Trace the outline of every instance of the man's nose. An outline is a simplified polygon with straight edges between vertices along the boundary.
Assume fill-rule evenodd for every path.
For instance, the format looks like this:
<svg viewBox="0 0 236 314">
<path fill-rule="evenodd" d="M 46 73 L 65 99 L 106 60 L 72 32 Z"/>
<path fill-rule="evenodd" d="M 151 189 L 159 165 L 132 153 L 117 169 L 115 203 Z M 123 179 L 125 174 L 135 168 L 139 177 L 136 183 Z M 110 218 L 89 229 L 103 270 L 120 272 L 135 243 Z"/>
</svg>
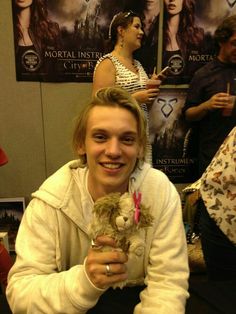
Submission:
<svg viewBox="0 0 236 314">
<path fill-rule="evenodd" d="M 112 139 L 108 142 L 107 143 L 106 149 L 106 153 L 108 156 L 115 157 L 120 156 L 121 152 L 120 144 L 118 140 L 119 139 Z"/>
</svg>

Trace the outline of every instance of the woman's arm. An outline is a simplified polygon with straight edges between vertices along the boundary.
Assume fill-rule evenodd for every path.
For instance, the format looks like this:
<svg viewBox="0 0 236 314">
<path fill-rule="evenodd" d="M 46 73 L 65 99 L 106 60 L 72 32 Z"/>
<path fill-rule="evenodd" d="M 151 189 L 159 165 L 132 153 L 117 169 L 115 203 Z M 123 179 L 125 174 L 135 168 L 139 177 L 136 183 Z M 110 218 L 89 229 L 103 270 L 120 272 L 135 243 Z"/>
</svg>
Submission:
<svg viewBox="0 0 236 314">
<path fill-rule="evenodd" d="M 96 67 L 96 68 L 94 72 L 93 79 L 92 94 L 95 94 L 98 89 L 106 87 L 110 87 L 115 86 L 116 77 L 115 68 L 112 62 L 109 58 L 105 59 Z"/>
</svg>

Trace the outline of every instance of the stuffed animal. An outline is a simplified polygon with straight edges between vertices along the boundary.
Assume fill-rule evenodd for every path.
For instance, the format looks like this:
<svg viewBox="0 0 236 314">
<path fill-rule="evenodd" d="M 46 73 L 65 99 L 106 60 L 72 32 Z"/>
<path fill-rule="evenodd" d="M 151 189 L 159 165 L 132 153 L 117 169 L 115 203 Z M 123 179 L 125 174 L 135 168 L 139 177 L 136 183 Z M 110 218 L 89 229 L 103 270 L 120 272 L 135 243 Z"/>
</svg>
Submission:
<svg viewBox="0 0 236 314">
<path fill-rule="evenodd" d="M 127 192 L 123 194 L 116 192 L 118 193 L 112 193 L 100 198 L 95 202 L 93 210 L 93 218 L 89 228 L 89 232 L 92 239 L 96 239 L 97 236 L 102 235 L 107 235 L 115 239 L 117 244 L 117 247 L 122 249 L 124 252 L 129 253 L 136 249 L 139 244 L 143 241 L 139 237 L 138 230 L 141 228 L 145 228 L 151 226 L 153 221 L 153 216 L 149 213 L 149 209 L 142 204 L 141 203 L 141 193 L 134 193 L 133 195 Z"/>
</svg>

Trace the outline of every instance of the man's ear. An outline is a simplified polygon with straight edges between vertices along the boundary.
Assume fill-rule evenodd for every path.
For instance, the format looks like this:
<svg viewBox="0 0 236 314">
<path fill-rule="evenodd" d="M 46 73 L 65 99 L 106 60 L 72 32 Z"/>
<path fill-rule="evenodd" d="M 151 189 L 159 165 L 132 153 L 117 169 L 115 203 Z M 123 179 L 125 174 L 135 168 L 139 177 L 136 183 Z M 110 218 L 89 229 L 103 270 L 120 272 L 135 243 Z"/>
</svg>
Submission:
<svg viewBox="0 0 236 314">
<path fill-rule="evenodd" d="M 79 155 L 83 155 L 86 154 L 85 144 L 84 146 L 84 144 L 80 144 L 82 145 L 78 146 L 77 151 Z"/>
<path fill-rule="evenodd" d="M 139 150 L 138 153 L 138 159 L 142 159 L 144 156 L 144 151 L 143 146 L 140 145 L 138 149 Z"/>
</svg>

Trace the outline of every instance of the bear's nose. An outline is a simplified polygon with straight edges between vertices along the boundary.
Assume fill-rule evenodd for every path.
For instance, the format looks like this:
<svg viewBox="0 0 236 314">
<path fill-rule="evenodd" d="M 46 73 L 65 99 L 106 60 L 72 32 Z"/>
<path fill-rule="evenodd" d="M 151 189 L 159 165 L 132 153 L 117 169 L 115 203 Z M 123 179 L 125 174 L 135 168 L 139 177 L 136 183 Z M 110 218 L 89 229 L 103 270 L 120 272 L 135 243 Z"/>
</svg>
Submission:
<svg viewBox="0 0 236 314">
<path fill-rule="evenodd" d="M 128 219 L 128 217 L 123 217 L 124 221 L 126 222 Z"/>
</svg>

